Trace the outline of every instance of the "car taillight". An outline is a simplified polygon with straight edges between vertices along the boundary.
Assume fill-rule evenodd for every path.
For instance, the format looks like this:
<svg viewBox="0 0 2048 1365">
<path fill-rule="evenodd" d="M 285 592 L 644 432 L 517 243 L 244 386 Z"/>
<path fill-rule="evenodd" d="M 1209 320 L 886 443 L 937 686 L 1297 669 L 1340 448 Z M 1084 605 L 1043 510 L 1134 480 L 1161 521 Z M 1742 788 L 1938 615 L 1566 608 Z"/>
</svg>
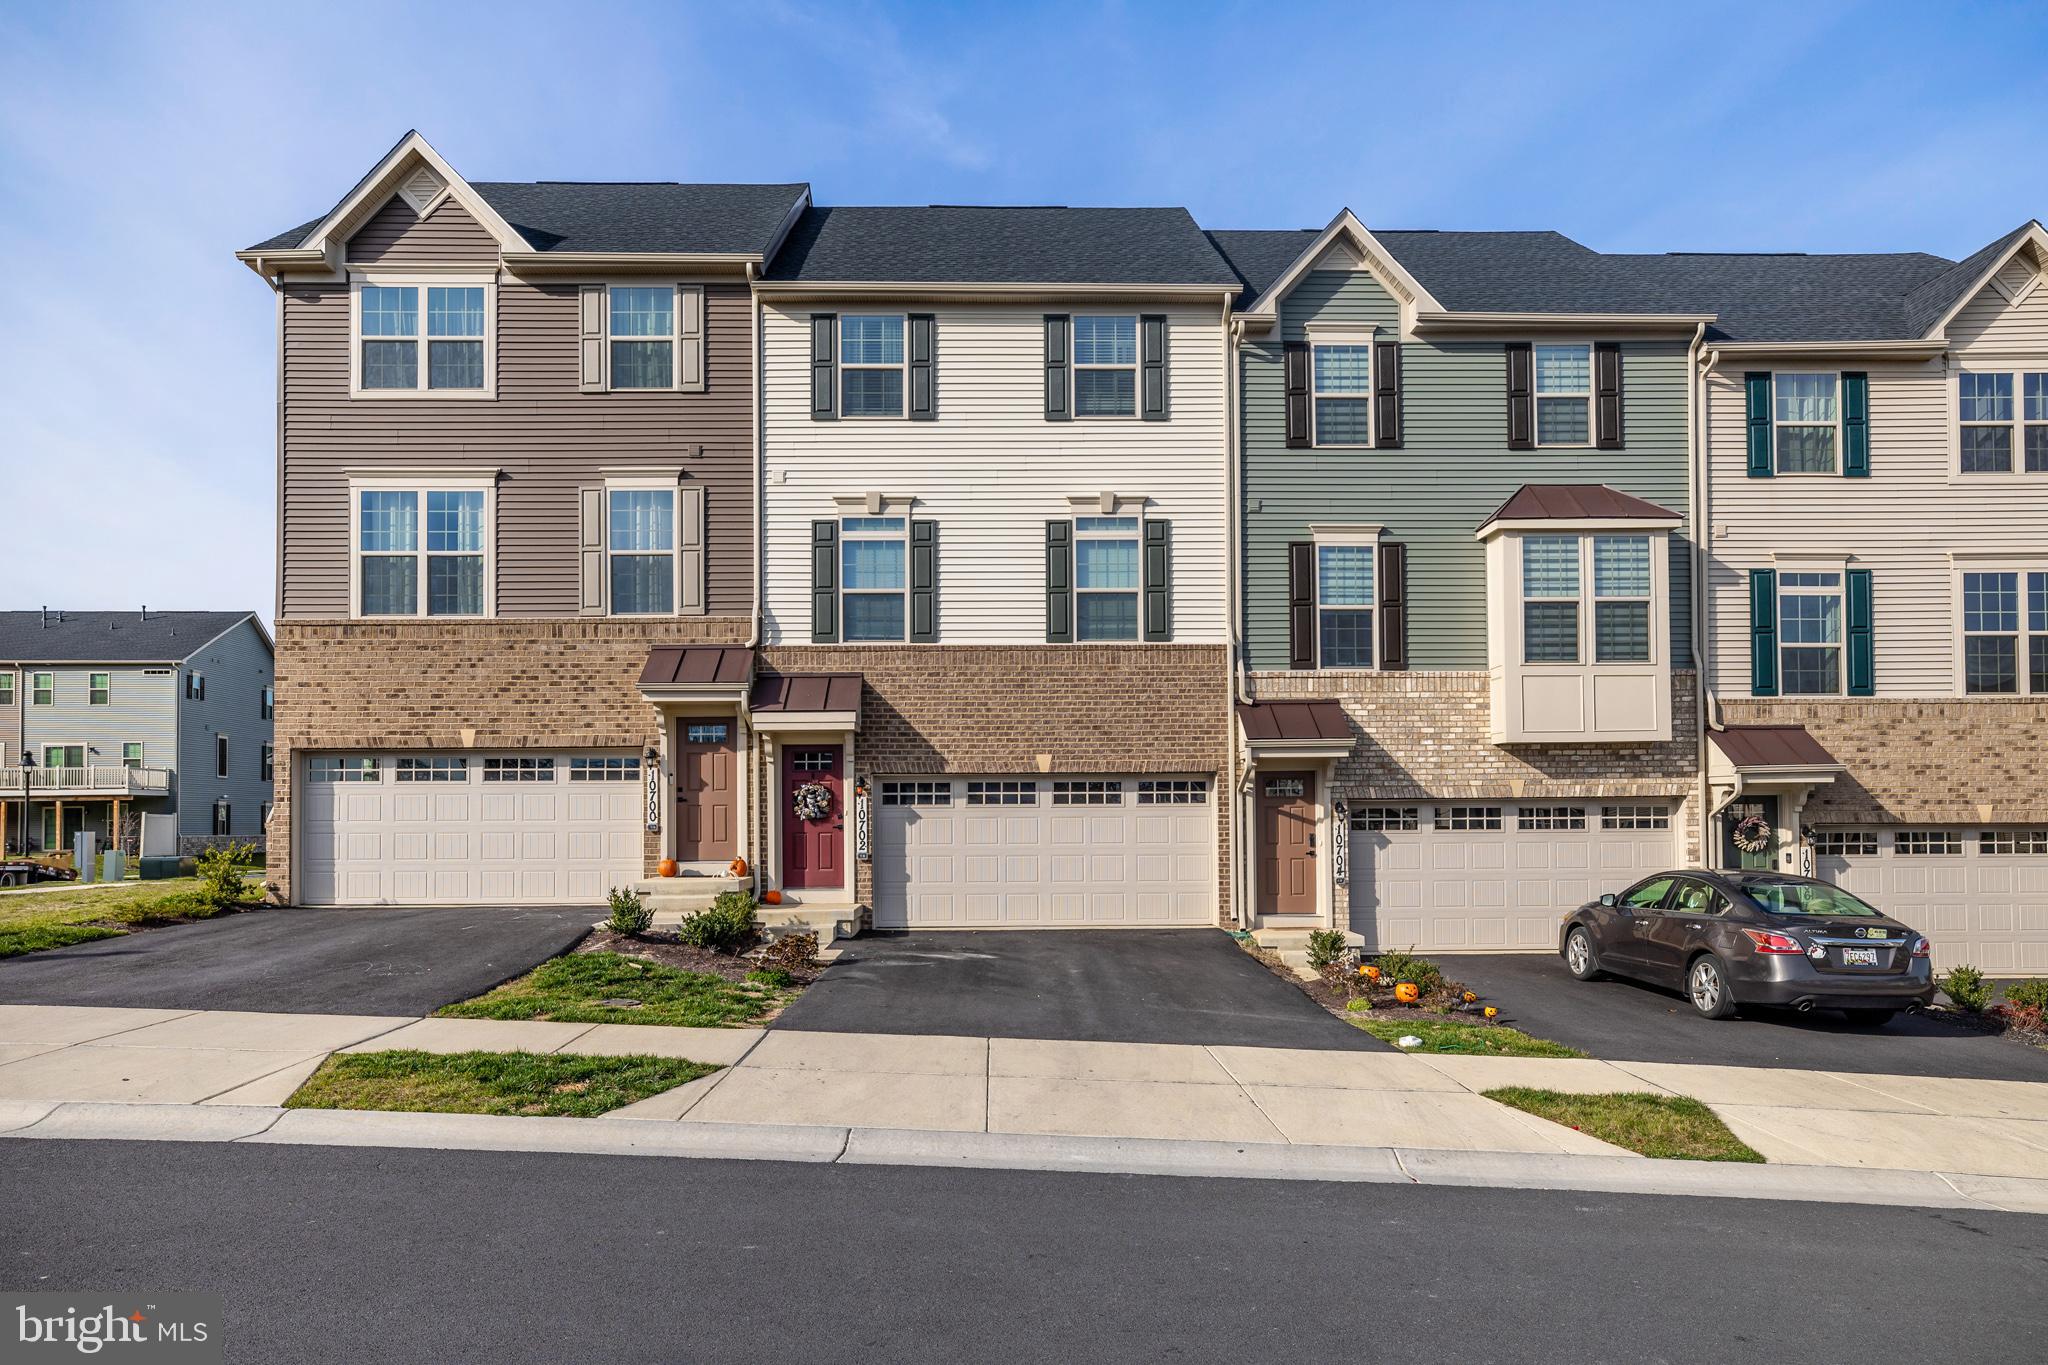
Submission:
<svg viewBox="0 0 2048 1365">
<path fill-rule="evenodd" d="M 1768 954 L 1801 954 L 1805 951 L 1802 945 L 1789 935 L 1773 932 L 1745 928 L 1741 931 L 1751 940 L 1757 952 Z"/>
<path fill-rule="evenodd" d="M 1918 937 L 1910 955 L 1915 958 L 1925 958 L 1931 955 L 1931 943 L 1926 937 Z"/>
</svg>

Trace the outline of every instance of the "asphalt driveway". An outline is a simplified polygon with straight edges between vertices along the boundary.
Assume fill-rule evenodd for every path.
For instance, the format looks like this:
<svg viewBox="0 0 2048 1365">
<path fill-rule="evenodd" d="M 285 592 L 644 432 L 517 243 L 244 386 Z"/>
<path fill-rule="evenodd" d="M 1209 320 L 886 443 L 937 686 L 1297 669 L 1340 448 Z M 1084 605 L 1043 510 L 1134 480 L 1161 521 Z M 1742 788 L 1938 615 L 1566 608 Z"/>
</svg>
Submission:
<svg viewBox="0 0 2048 1365">
<path fill-rule="evenodd" d="M 1592 1056 L 1610 1060 L 1793 1068 L 1879 1074 L 1927 1075 L 2048 1082 L 2048 1051 L 1905 1013 L 1877 1029 L 1849 1025 L 1838 1013 L 1749 1010 L 1729 1021 L 1703 1019 L 1678 992 L 1612 978 L 1586 983 L 1574 981 L 1554 954 L 1444 956 L 1437 960 L 1446 971 L 1501 1008 L 1503 1020 L 1532 1034 L 1576 1047 Z"/>
<path fill-rule="evenodd" d="M 600 910 L 519 908 L 276 908 L 143 932 L 0 961 L 0 1003 L 421 1016 L 499 984 L 574 946 L 601 914 Z"/>
<path fill-rule="evenodd" d="M 1247 954 L 1221 930 L 1031 930 L 865 934 L 843 946 L 841 958 L 782 1015 L 774 1027 L 796 1030 L 1207 1045 L 1384 1050 L 1386 1045 L 1329 1014 Z"/>
</svg>

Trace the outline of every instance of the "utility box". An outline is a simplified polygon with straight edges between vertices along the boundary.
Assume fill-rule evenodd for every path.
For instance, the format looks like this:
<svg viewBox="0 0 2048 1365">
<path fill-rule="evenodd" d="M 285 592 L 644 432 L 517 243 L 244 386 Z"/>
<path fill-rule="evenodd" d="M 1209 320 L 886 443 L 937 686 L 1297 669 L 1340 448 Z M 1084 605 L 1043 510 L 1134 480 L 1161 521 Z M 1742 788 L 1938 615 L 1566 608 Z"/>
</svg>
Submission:
<svg viewBox="0 0 2048 1365">
<path fill-rule="evenodd" d="M 180 875 L 182 859 L 176 856 L 143 856 L 138 863 L 139 873 L 141 880 L 158 880 L 174 878 Z"/>
<path fill-rule="evenodd" d="M 78 870 L 78 882 L 83 883 L 94 882 L 97 868 L 97 834 L 91 831 L 82 831 L 74 836 L 74 865 Z"/>
<path fill-rule="evenodd" d="M 145 813 L 141 815 L 141 839 L 139 852 L 144 857 L 175 857 L 178 852 L 175 814 Z"/>
</svg>

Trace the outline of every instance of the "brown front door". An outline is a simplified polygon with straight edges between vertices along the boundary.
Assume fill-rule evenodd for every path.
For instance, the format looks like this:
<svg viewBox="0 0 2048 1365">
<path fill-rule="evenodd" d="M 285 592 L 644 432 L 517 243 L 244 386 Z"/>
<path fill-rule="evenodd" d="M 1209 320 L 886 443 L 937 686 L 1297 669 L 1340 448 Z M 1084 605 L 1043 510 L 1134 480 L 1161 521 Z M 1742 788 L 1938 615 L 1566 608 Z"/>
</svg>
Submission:
<svg viewBox="0 0 2048 1365">
<path fill-rule="evenodd" d="M 726 861 L 737 855 L 735 783 L 736 760 L 730 720 L 682 720 L 678 722 L 676 852 L 678 861 Z"/>
<path fill-rule="evenodd" d="M 1258 907 L 1261 915 L 1311 915 L 1317 911 L 1315 830 L 1316 826 L 1315 773 L 1307 771 L 1260 772 L 1257 779 L 1258 873 Z"/>
<path fill-rule="evenodd" d="M 844 812 L 840 746 L 792 745 L 784 747 L 781 801 L 783 808 L 783 886 L 794 889 L 823 889 L 843 887 Z M 823 813 L 812 819 L 799 811 L 797 797 L 799 789 L 811 784 L 822 786 L 828 794 Z"/>
</svg>

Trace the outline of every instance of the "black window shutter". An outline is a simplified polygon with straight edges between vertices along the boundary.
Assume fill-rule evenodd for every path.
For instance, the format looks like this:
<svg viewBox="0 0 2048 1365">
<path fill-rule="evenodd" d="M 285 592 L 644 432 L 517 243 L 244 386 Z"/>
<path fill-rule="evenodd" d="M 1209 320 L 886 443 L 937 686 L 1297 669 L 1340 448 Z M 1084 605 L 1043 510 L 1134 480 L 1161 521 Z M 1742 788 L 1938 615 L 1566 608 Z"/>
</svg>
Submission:
<svg viewBox="0 0 2048 1365">
<path fill-rule="evenodd" d="M 1618 342 L 1600 342 L 1595 344 L 1596 388 L 1596 445 L 1598 449 L 1617 450 L 1624 447 L 1623 422 L 1622 353 Z"/>
<path fill-rule="evenodd" d="M 1406 643 L 1406 600 L 1405 585 L 1406 545 L 1396 542 L 1380 542 L 1378 549 L 1378 586 L 1380 641 L 1379 667 L 1386 670 L 1406 670 L 1408 666 Z"/>
<path fill-rule="evenodd" d="M 1143 638 L 1147 641 L 1163 642 L 1172 640 L 1171 583 L 1171 522 L 1164 520 L 1146 520 L 1144 524 L 1143 601 Z"/>
<path fill-rule="evenodd" d="M 1745 374 L 1747 450 L 1747 476 L 1753 478 L 1773 478 L 1772 421 L 1773 390 L 1771 372 L 1749 372 Z"/>
<path fill-rule="evenodd" d="M 1313 669 L 1315 664 L 1314 579 L 1314 542 L 1289 542 L 1288 547 L 1289 662 L 1290 669 Z"/>
<path fill-rule="evenodd" d="M 1840 377 L 1841 398 L 1844 438 L 1843 475 L 1847 477 L 1868 477 L 1870 472 L 1869 453 L 1869 414 L 1868 377 L 1866 372 L 1843 372 Z"/>
<path fill-rule="evenodd" d="M 1379 340 L 1374 342 L 1372 362 L 1374 400 L 1373 419 L 1375 443 L 1378 448 L 1400 448 L 1403 443 L 1401 420 L 1401 346 L 1396 340 Z"/>
<path fill-rule="evenodd" d="M 1148 421 L 1167 421 L 1167 368 L 1166 364 L 1167 320 L 1164 315 L 1141 315 L 1139 321 L 1142 351 L 1142 419 Z"/>
<path fill-rule="evenodd" d="M 1310 426 L 1310 346 L 1304 342 L 1288 342 L 1284 344 L 1286 447 L 1291 448 L 1306 448 L 1312 445 Z"/>
<path fill-rule="evenodd" d="M 1070 396 L 1070 366 L 1069 349 L 1070 319 L 1068 315 L 1044 315 L 1045 338 L 1045 418 L 1049 421 L 1066 421 L 1071 419 Z"/>
<path fill-rule="evenodd" d="M 811 318 L 812 420 L 831 420 L 836 416 L 838 381 L 838 360 L 836 338 L 836 314 L 812 314 Z"/>
<path fill-rule="evenodd" d="M 1872 596 L 1872 570 L 1852 569 L 1846 572 L 1847 659 L 1846 694 L 1852 696 L 1874 696 L 1874 622 Z"/>
<path fill-rule="evenodd" d="M 1534 449 L 1533 400 L 1533 355 L 1531 342 L 1505 344 L 1507 415 L 1507 448 L 1521 450 Z"/>
<path fill-rule="evenodd" d="M 911 642 L 926 643 L 935 641 L 936 538 L 936 522 L 932 520 L 913 520 L 910 524 L 909 565 L 910 592 L 909 603 L 910 615 L 908 636 Z"/>
<path fill-rule="evenodd" d="M 1777 599 L 1775 570 L 1755 569 L 1750 571 L 1750 621 L 1752 644 L 1752 673 L 1751 692 L 1753 696 L 1776 696 L 1778 692 L 1777 671 Z"/>
<path fill-rule="evenodd" d="M 836 520 L 817 520 L 812 522 L 812 621 L 811 638 L 813 643 L 830 643 L 838 641 L 838 524 Z"/>
<path fill-rule="evenodd" d="M 1071 643 L 1073 639 L 1073 525 L 1071 521 L 1058 520 L 1046 522 L 1046 640 L 1053 643 Z"/>
<path fill-rule="evenodd" d="M 934 350 L 935 317 L 931 314 L 910 314 L 907 319 L 908 333 L 908 361 L 909 379 L 908 418 L 912 420 L 935 421 Z"/>
</svg>

